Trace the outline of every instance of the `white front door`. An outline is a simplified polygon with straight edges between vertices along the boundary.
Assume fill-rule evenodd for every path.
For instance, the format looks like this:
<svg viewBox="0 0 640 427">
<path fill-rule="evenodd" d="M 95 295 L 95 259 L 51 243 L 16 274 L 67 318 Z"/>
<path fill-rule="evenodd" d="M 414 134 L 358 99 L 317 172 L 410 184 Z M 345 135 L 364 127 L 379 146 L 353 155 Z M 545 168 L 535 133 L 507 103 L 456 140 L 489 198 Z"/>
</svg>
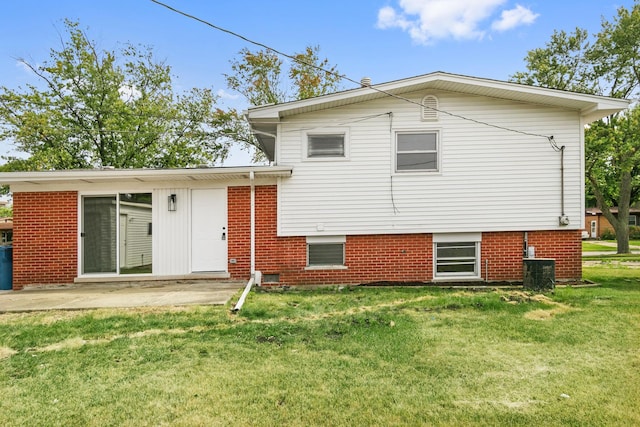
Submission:
<svg viewBox="0 0 640 427">
<path fill-rule="evenodd" d="M 227 189 L 193 189 L 191 195 L 191 264 L 192 272 L 227 271 Z"/>
<path fill-rule="evenodd" d="M 594 239 L 598 237 L 597 232 L 597 221 L 591 221 L 591 234 L 591 238 L 595 238 Z"/>
</svg>

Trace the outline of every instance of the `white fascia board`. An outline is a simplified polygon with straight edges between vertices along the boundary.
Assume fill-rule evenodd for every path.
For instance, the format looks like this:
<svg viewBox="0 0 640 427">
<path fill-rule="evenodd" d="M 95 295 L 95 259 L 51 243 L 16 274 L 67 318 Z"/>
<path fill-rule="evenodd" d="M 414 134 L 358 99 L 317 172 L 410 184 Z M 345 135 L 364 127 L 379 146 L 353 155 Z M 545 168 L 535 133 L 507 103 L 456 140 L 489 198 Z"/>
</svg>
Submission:
<svg viewBox="0 0 640 427">
<path fill-rule="evenodd" d="M 256 177 L 287 177 L 291 176 L 293 168 L 284 166 L 249 166 L 243 167 L 195 168 L 173 169 L 137 169 L 93 170 L 89 169 L 83 170 L 48 171 L 30 172 L 8 172 L 0 173 L 0 184 L 39 184 L 76 181 L 81 182 L 130 181 L 139 182 L 149 182 L 161 180 L 183 180 L 188 181 L 229 179 L 248 178 L 252 171 Z"/>
</svg>

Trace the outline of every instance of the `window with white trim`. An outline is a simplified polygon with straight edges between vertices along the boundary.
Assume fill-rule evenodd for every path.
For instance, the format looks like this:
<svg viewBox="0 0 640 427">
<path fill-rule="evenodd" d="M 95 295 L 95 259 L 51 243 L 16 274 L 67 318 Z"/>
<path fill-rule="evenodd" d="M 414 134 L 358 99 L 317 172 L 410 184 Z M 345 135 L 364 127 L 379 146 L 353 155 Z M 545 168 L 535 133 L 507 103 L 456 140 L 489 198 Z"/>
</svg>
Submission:
<svg viewBox="0 0 640 427">
<path fill-rule="evenodd" d="M 464 232 L 462 233 L 438 233 L 433 235 L 433 261 L 434 279 L 475 279 L 481 276 L 481 250 L 482 233 L 474 232 Z"/>
<path fill-rule="evenodd" d="M 307 134 L 307 158 L 345 158 L 346 154 L 345 133 L 327 134 L 322 133 L 320 134 Z"/>
<path fill-rule="evenodd" d="M 475 277 L 479 276 L 478 265 L 479 267 L 478 256 L 478 242 L 441 242 L 435 244 L 435 273 L 436 277 L 453 276 L 462 276 Z"/>
<path fill-rule="evenodd" d="M 396 172 L 437 172 L 439 169 L 439 155 L 438 151 L 439 141 L 439 131 L 425 131 L 423 132 L 400 132 L 396 134 Z"/>
<path fill-rule="evenodd" d="M 307 239 L 307 267 L 343 267 L 345 264 L 345 250 L 346 236 L 321 236 L 315 237 L 309 236 Z"/>
<path fill-rule="evenodd" d="M 639 218 L 635 215 L 629 215 L 629 217 L 628 221 L 630 226 L 637 226 L 638 224 L 637 218 Z"/>
</svg>

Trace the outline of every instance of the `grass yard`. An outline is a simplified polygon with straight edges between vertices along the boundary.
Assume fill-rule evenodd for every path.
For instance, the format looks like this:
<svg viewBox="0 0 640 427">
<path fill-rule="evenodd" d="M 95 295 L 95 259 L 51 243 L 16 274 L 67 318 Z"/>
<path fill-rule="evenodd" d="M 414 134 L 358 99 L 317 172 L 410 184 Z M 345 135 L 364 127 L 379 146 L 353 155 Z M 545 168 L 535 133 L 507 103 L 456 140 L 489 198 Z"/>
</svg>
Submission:
<svg viewBox="0 0 640 427">
<path fill-rule="evenodd" d="M 230 315 L 228 306 L 122 310 L 100 310 L 0 315 L 0 425 L 130 426 L 161 425 L 351 426 L 356 425 L 640 425 L 640 270 L 607 264 L 585 269 L 585 276 L 603 285 L 595 288 L 560 288 L 552 295 L 532 297 L 518 291 L 478 292 L 421 288 L 357 288 L 251 293 L 242 312 Z"/>
<path fill-rule="evenodd" d="M 582 248 L 583 252 L 611 252 L 615 253 L 617 250 L 616 246 L 602 244 L 600 241 L 582 241 Z"/>
<path fill-rule="evenodd" d="M 582 241 L 582 248 L 583 252 L 611 252 L 615 253 L 617 250 L 616 241 L 609 241 L 591 240 L 586 241 Z M 632 248 L 636 247 L 640 247 L 640 241 L 636 240 L 630 240 L 629 244 Z"/>
</svg>

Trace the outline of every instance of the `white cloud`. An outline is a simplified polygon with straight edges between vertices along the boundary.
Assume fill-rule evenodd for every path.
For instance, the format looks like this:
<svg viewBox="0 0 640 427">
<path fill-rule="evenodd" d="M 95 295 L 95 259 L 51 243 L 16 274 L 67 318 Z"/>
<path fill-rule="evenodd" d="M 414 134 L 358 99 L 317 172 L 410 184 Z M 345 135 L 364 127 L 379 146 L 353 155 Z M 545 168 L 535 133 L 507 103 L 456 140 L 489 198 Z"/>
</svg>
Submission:
<svg viewBox="0 0 640 427">
<path fill-rule="evenodd" d="M 480 25 L 497 13 L 507 0 L 399 0 L 399 9 L 389 6 L 381 8 L 378 12 L 377 27 L 381 29 L 398 28 L 407 32 L 416 43 L 429 44 L 437 40 L 450 38 L 459 39 L 482 39 L 486 34 L 486 30 Z M 494 22 L 495 30 L 502 31 L 513 28 L 518 25 L 532 23 L 538 15 L 518 4 L 515 9 L 502 11 L 501 19 Z"/>
<path fill-rule="evenodd" d="M 140 98 L 142 94 L 138 89 L 133 86 L 127 84 L 123 84 L 118 90 L 121 99 L 125 102 L 134 101 Z"/>
<path fill-rule="evenodd" d="M 30 74 L 30 75 L 34 74 L 33 70 L 28 66 L 24 60 L 20 59 L 16 61 L 16 67 L 20 68 L 21 69 L 28 74 Z M 38 67 L 37 65 L 36 68 Z"/>
<path fill-rule="evenodd" d="M 235 100 L 239 98 L 239 94 L 235 94 L 231 93 L 228 92 L 223 89 L 219 89 L 216 94 L 219 97 L 222 99 L 226 99 Z"/>
<path fill-rule="evenodd" d="M 502 11 L 500 20 L 493 21 L 492 29 L 499 31 L 506 31 L 521 25 L 530 25 L 540 16 L 529 9 L 518 4 L 514 9 Z"/>
</svg>

